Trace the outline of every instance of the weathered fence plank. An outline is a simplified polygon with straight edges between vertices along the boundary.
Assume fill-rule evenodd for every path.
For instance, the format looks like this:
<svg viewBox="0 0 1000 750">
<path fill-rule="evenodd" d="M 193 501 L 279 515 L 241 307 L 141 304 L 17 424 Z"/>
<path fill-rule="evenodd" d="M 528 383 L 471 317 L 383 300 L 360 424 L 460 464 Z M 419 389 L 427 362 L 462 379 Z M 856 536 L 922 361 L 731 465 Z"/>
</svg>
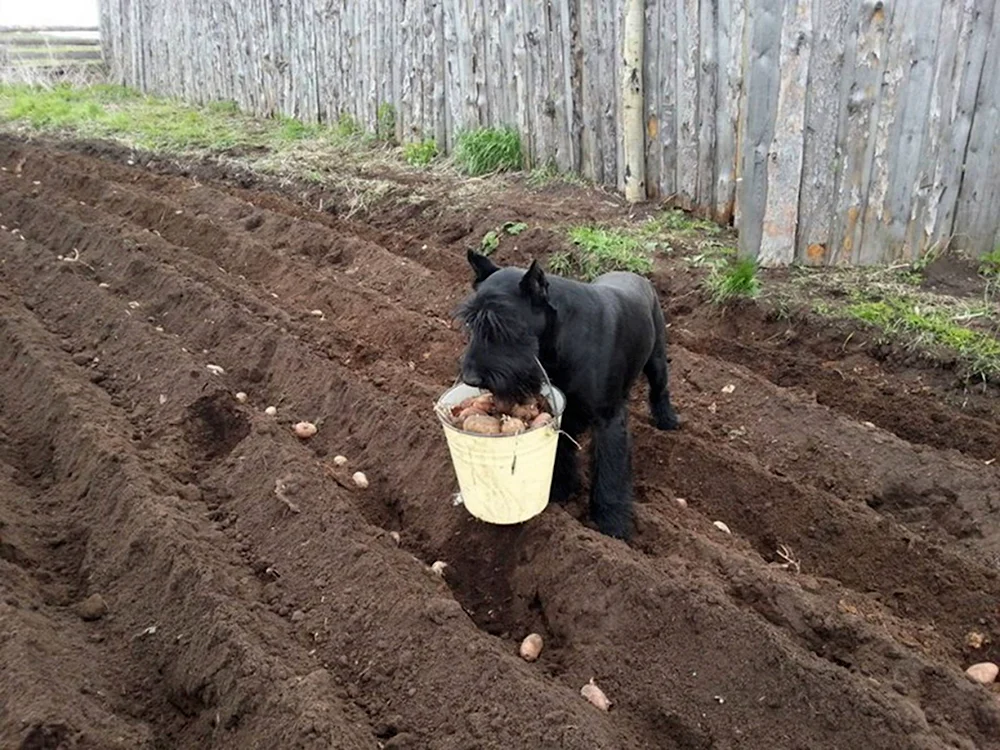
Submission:
<svg viewBox="0 0 1000 750">
<path fill-rule="evenodd" d="M 741 252 L 769 264 L 871 263 L 912 258 L 949 242 L 981 253 L 992 248 L 1000 234 L 998 144 L 1000 84 L 997 0 L 644 0 L 643 123 L 647 195 L 737 225 Z M 622 90 L 623 0 L 248 0 L 100 0 L 101 44 L 113 81 L 198 102 L 229 98 L 249 112 L 331 122 L 348 115 L 369 131 L 375 129 L 381 105 L 392 106 L 397 139 L 434 138 L 442 149 L 453 150 L 457 134 L 468 127 L 510 125 L 519 129 L 529 168 L 549 163 L 619 189 L 625 184 Z"/>
<path fill-rule="evenodd" d="M 812 46 L 806 90 L 802 175 L 797 213 L 797 260 L 809 265 L 822 265 L 829 262 L 834 213 L 833 205 L 842 171 L 843 130 L 846 123 L 845 113 L 849 89 L 843 85 L 844 62 L 847 51 L 849 19 L 855 17 L 857 0 L 819 0 L 813 3 L 813 26 L 814 42 Z"/>
<path fill-rule="evenodd" d="M 986 18 L 981 19 L 980 33 L 987 34 L 986 50 L 964 166 L 965 172 L 961 183 L 954 231 L 964 233 L 963 242 L 971 252 L 986 253 L 1000 248 L 1000 228 L 997 221 L 1000 207 L 1000 13 L 994 7 L 990 25 L 986 25 Z"/>
<path fill-rule="evenodd" d="M 714 173 L 715 177 L 714 198 L 711 213 L 713 218 L 724 223 L 731 223 L 734 215 L 738 147 L 737 143 L 738 123 L 743 64 L 742 57 L 745 12 L 743 0 L 719 0 L 717 17 L 716 40 L 718 60 L 716 74 L 719 80 L 716 85 L 714 146 L 715 150 Z"/>
<path fill-rule="evenodd" d="M 806 85 L 813 42 L 812 35 L 812 0 L 787 0 L 783 10 L 782 29 L 780 45 L 778 95 L 772 141 L 768 150 L 767 171 L 767 185 L 761 241 L 758 258 L 762 266 L 769 267 L 789 265 L 794 259 L 805 134 Z"/>
<path fill-rule="evenodd" d="M 739 250 L 742 255 L 755 257 L 761 246 L 764 226 L 768 187 L 767 180 L 770 149 L 773 138 L 780 79 L 779 61 L 784 0 L 762 0 L 748 5 L 748 22 L 751 48 L 749 69 L 747 73 L 747 90 L 755 93 L 747 96 L 740 124 L 742 169 L 737 197 L 740 214 Z"/>
<path fill-rule="evenodd" d="M 837 227 L 832 237 L 836 244 L 831 260 L 848 264 L 857 263 L 871 178 L 874 143 L 873 128 L 878 122 L 878 102 L 881 98 L 882 82 L 888 56 L 887 44 L 889 15 L 895 4 L 874 6 L 865 0 L 855 5 L 856 42 L 848 46 L 844 69 L 849 93 L 846 104 L 846 133 L 841 154 L 843 176 L 839 184 L 836 213 Z"/>
<path fill-rule="evenodd" d="M 698 176 L 699 154 L 698 103 L 700 56 L 700 17 L 698 12 L 699 0 L 676 0 L 677 48 L 677 58 L 675 86 L 676 113 L 677 179 L 676 202 L 685 209 L 694 209 L 698 204 Z"/>
</svg>

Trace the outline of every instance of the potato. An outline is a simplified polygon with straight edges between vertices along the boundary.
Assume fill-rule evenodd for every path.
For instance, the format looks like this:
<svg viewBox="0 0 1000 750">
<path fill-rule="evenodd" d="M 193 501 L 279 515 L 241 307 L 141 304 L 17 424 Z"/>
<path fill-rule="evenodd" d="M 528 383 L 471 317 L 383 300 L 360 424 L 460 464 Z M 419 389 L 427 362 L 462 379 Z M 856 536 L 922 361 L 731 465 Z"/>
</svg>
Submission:
<svg viewBox="0 0 1000 750">
<path fill-rule="evenodd" d="M 584 685 L 580 692 L 583 697 L 598 708 L 604 711 L 608 711 L 612 703 L 595 683 L 592 677 L 588 684 Z"/>
<path fill-rule="evenodd" d="M 543 644 L 542 637 L 535 633 L 531 633 L 522 642 L 519 649 L 519 654 L 525 661 L 532 662 L 536 660 L 540 654 Z"/>
<path fill-rule="evenodd" d="M 501 433 L 505 435 L 515 435 L 525 431 L 526 427 L 525 422 L 515 417 L 510 417 L 502 420 L 501 427 Z"/>
<path fill-rule="evenodd" d="M 363 489 L 369 487 L 369 482 L 365 474 L 359 471 L 352 475 L 352 480 L 356 486 Z"/>
<path fill-rule="evenodd" d="M 484 393 L 472 399 L 472 406 L 474 406 L 478 409 L 489 414 L 496 408 L 496 403 L 492 393 Z"/>
<path fill-rule="evenodd" d="M 531 429 L 536 429 L 534 428 L 540 427 L 549 423 L 552 421 L 552 416 L 545 412 L 541 412 L 531 421 L 530 425 Z"/>
<path fill-rule="evenodd" d="M 463 423 L 462 429 L 467 432 L 482 434 L 499 434 L 501 430 L 499 419 L 483 414 L 471 414 Z"/>
<path fill-rule="evenodd" d="M 431 572 L 440 577 L 444 577 L 444 572 L 448 565 L 446 562 L 438 560 L 433 563 L 430 567 Z"/>
<path fill-rule="evenodd" d="M 468 397 L 450 409 L 453 416 L 458 416 L 463 411 L 471 407 L 476 399 L 476 397 Z"/>
<path fill-rule="evenodd" d="M 313 423 L 307 422 L 300 422 L 294 425 L 294 431 L 297 436 L 302 439 L 306 439 L 310 438 L 316 434 L 317 428 Z"/>
<path fill-rule="evenodd" d="M 474 405 L 472 405 L 463 410 L 458 416 L 459 423 L 463 423 L 470 416 L 477 414 L 485 416 L 489 416 L 488 412 L 481 409 Z"/>
<path fill-rule="evenodd" d="M 513 407 L 510 412 L 511 416 L 517 418 L 526 423 L 531 423 L 539 414 L 539 406 L 535 403 L 519 404 Z"/>
<path fill-rule="evenodd" d="M 1000 673 L 1000 669 L 996 664 L 989 662 L 982 662 L 971 666 L 966 670 L 966 674 L 975 681 L 981 684 L 989 684 L 994 682 Z"/>
</svg>

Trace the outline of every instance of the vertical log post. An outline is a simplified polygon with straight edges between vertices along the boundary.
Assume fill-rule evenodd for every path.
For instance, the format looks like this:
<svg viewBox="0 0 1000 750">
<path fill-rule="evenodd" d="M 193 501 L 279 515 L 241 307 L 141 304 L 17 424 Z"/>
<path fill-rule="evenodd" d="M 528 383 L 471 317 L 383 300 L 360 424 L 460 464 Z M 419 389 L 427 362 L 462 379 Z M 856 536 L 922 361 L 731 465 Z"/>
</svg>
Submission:
<svg viewBox="0 0 1000 750">
<path fill-rule="evenodd" d="M 626 199 L 630 204 L 646 200 L 644 108 L 643 81 L 643 48 L 645 32 L 644 26 L 645 16 L 644 0 L 625 0 L 623 34 L 622 111 L 625 166 L 624 171 L 624 190 Z"/>
</svg>

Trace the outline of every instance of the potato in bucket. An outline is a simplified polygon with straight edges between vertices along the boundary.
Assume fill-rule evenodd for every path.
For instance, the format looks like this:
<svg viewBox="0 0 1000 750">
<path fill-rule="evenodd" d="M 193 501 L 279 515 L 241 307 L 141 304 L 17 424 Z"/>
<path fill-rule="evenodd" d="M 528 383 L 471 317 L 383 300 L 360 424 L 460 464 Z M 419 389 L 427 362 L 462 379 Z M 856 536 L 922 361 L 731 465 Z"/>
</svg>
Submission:
<svg viewBox="0 0 1000 750">
<path fill-rule="evenodd" d="M 559 427 L 565 406 L 565 395 L 546 381 L 537 396 L 519 404 L 498 404 L 490 392 L 461 383 L 447 390 L 437 401 L 436 410 L 444 430 L 464 506 L 474 516 L 485 522 L 503 525 L 521 523 L 541 513 L 548 503 L 559 436 Z"/>
</svg>

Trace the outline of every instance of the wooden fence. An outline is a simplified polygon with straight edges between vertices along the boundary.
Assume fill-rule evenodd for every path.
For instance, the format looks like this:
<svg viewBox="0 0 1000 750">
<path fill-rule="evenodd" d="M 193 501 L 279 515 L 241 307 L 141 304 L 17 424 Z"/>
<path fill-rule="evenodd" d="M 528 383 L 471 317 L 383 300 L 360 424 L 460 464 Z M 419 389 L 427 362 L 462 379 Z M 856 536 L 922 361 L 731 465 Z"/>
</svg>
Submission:
<svg viewBox="0 0 1000 750">
<path fill-rule="evenodd" d="M 768 265 L 877 263 L 914 257 L 950 242 L 978 254 L 1000 245 L 1000 9 L 997 0 L 646 0 L 644 58 L 647 194 L 737 225 L 742 250 Z M 530 165 L 550 163 L 620 189 L 624 182 L 621 93 L 623 0 L 101 0 L 102 36 L 115 81 L 197 102 L 227 98 L 258 114 L 282 113 L 311 121 L 331 121 L 346 112 L 373 129 L 380 105 L 392 104 L 400 140 L 432 137 L 449 150 L 461 128 L 507 124 L 519 128 Z"/>
<path fill-rule="evenodd" d="M 32 67 L 55 68 L 84 65 L 95 65 L 103 63 L 99 27 L 18 27 L 0 26 L 0 65 L 15 67 Z"/>
</svg>

